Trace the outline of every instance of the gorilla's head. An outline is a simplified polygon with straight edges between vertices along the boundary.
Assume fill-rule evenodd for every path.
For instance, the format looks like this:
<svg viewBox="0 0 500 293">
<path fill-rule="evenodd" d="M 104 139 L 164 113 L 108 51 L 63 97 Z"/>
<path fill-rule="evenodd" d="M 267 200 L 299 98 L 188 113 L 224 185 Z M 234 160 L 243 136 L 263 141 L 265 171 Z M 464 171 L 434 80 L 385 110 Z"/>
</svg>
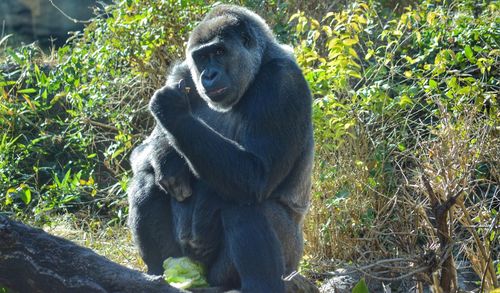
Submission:
<svg viewBox="0 0 500 293">
<path fill-rule="evenodd" d="M 208 104 L 211 108 L 220 111 L 227 111 L 239 101 L 246 91 L 259 70 L 267 45 L 276 42 L 269 28 L 261 17 L 250 11 L 240 7 L 228 5 L 219 5 L 213 9 L 193 31 L 188 42 L 186 58 L 188 62 L 193 80 L 199 94 Z"/>
</svg>

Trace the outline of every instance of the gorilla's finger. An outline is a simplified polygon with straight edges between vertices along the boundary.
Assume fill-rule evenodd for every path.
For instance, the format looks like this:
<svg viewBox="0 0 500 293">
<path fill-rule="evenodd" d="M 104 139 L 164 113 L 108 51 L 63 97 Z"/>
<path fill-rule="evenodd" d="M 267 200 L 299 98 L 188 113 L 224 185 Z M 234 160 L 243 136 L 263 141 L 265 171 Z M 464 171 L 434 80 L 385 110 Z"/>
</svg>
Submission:
<svg viewBox="0 0 500 293">
<path fill-rule="evenodd" d="M 183 200 L 191 196 L 192 191 L 189 185 L 187 184 L 181 184 L 179 187 L 180 191 L 179 192 L 179 196 L 182 197 Z"/>
<path fill-rule="evenodd" d="M 185 91 L 186 83 L 184 79 L 180 79 L 177 85 L 177 88 L 182 92 L 184 92 Z"/>
</svg>

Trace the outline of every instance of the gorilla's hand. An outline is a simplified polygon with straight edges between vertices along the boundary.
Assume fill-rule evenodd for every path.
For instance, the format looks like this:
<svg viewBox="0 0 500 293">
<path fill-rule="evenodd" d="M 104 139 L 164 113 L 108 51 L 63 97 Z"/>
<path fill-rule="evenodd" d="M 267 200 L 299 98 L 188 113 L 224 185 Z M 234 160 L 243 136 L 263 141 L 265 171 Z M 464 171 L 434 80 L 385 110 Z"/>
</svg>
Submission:
<svg viewBox="0 0 500 293">
<path fill-rule="evenodd" d="M 191 180 L 191 175 L 189 169 L 181 165 L 180 168 L 173 168 L 171 167 L 165 170 L 158 170 L 158 173 L 155 169 L 155 175 L 157 184 L 164 190 L 168 193 L 178 201 L 182 201 L 190 196 L 191 196 L 192 192 L 190 178 Z"/>
<path fill-rule="evenodd" d="M 157 125 L 151 136 L 155 136 L 149 141 L 147 152 L 144 150 L 144 158 L 150 165 L 153 170 L 156 184 L 158 186 L 180 202 L 191 195 L 191 182 L 192 174 L 184 158 L 179 155 L 172 146 L 170 146 L 165 134 L 164 134 Z"/>
<path fill-rule="evenodd" d="M 151 99 L 149 106 L 153 115 L 157 120 L 161 121 L 163 126 L 175 125 L 181 117 L 189 115 L 190 111 L 190 105 L 186 93 L 185 84 L 184 80 L 180 80 L 175 88 L 170 85 L 167 85 L 156 91 Z"/>
</svg>

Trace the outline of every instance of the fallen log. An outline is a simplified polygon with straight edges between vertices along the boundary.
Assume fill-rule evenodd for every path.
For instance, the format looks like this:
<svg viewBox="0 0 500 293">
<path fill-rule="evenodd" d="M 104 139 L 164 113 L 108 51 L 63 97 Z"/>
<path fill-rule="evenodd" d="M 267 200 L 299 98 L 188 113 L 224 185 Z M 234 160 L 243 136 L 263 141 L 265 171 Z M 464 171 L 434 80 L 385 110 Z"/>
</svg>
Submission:
<svg viewBox="0 0 500 293">
<path fill-rule="evenodd" d="M 0 284 L 20 293 L 28 292 L 83 293 L 93 292 L 102 293 L 120 292 L 127 293 L 154 293 L 159 292 L 168 293 L 189 292 L 169 286 L 161 276 L 152 276 L 120 265 L 111 261 L 87 248 L 79 246 L 68 240 L 47 233 L 40 229 L 30 227 L 0 215 Z M 319 290 L 305 278 L 299 275 L 286 282 L 287 293 L 315 293 Z M 198 293 L 218 293 L 223 291 L 219 288 L 205 288 L 192 291 Z"/>
<path fill-rule="evenodd" d="M 112 292 L 159 292 L 170 293 L 183 292 L 166 284 L 160 276 L 152 276 L 119 265 L 97 254 L 91 250 L 77 245 L 68 240 L 48 234 L 42 230 L 30 227 L 18 222 L 13 221 L 0 215 L 0 284 L 21 293 L 28 292 Z"/>
</svg>

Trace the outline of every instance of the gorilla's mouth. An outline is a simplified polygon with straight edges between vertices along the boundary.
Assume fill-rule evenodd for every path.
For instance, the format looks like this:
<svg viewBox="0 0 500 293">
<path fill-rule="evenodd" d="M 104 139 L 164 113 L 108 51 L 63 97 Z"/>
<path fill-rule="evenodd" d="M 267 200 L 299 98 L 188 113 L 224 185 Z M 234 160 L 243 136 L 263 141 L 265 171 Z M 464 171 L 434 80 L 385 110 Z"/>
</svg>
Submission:
<svg viewBox="0 0 500 293">
<path fill-rule="evenodd" d="M 218 89 L 208 92 L 207 95 L 208 96 L 211 98 L 217 96 L 219 96 L 224 93 L 227 89 L 227 87 L 223 87 L 223 88 Z"/>
</svg>

